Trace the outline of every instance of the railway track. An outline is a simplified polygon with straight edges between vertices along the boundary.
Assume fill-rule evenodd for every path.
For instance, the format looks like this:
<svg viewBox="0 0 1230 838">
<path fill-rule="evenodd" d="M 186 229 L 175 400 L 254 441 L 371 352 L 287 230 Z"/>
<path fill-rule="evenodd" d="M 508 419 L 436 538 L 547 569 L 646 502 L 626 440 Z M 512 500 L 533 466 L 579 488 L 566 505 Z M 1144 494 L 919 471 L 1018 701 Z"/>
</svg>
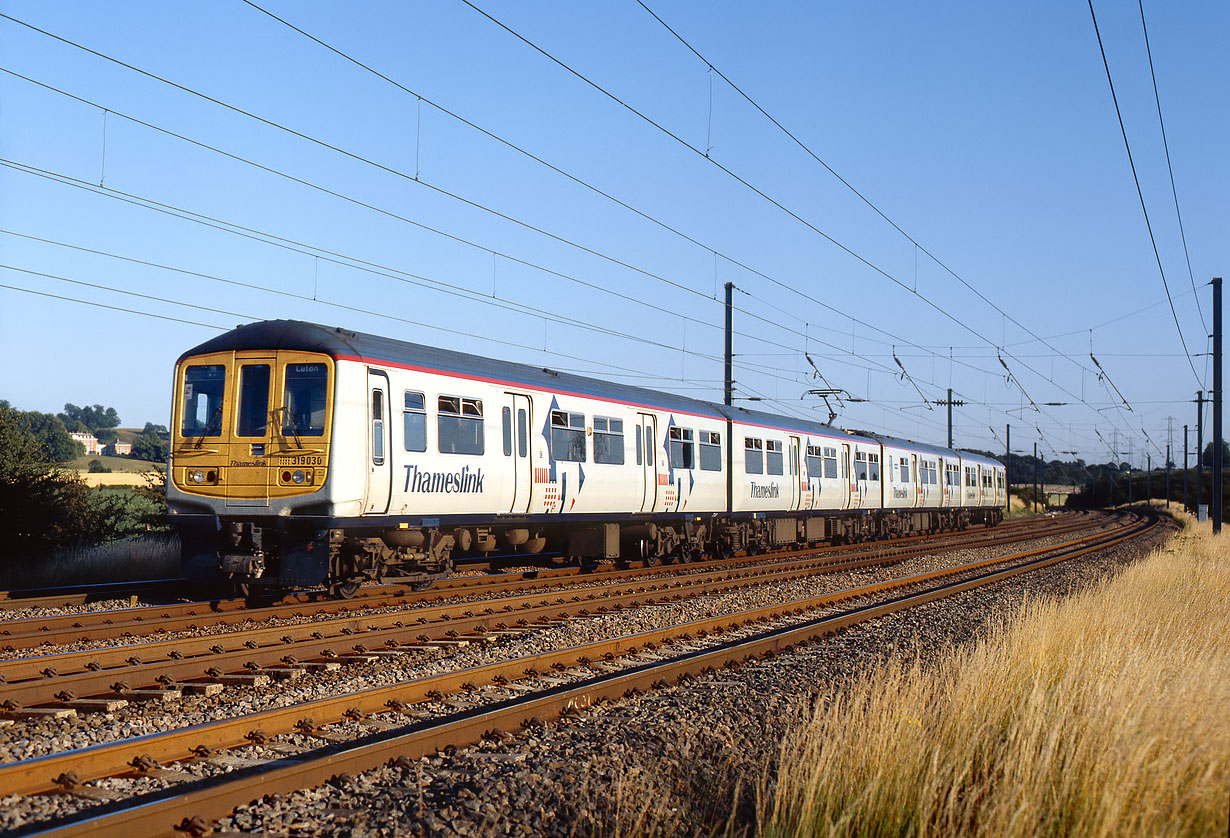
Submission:
<svg viewBox="0 0 1230 838">
<path fill-rule="evenodd" d="M 65 586 L 52 588 L 29 588 L 0 591 L 0 609 L 52 608 L 73 607 L 98 602 L 108 602 L 116 600 L 128 600 L 134 603 L 139 600 L 150 599 L 171 599 L 182 595 L 186 582 L 180 578 Z"/>
<path fill-rule="evenodd" d="M 441 748 L 471 744 L 485 736 L 558 717 L 598 701 L 612 700 L 761 656 L 781 653 L 858 623 L 1121 543 L 1157 525 L 1134 515 L 1111 531 L 1094 533 L 1067 542 L 797 600 L 546 653 L 408 681 L 333 698 L 21 762 L 0 767 L 0 788 L 27 795 L 54 790 L 89 795 L 89 779 L 126 774 L 179 782 L 129 808 L 54 829 L 51 834 L 173 834 L 176 827 L 203 835 L 212 821 L 255 797 L 312 786 L 396 759 L 409 760 Z M 220 775 L 229 749 L 269 744 L 274 737 L 289 735 L 317 743 Z M 490 692 L 487 704 L 420 720 L 416 702 L 440 704 L 455 696 L 469 699 Z M 882 600 L 819 617 L 815 610 L 874 596 Z M 362 734 L 342 742 L 326 725 L 364 729 Z M 180 760 L 179 767 L 166 769 L 161 764 Z"/>
<path fill-rule="evenodd" d="M 447 645 L 481 643 L 527 627 L 641 606 L 726 592 L 760 584 L 880 566 L 934 551 L 930 542 L 848 551 L 841 555 L 804 555 L 788 560 L 724 568 L 705 567 L 689 573 L 639 579 L 634 575 L 597 585 L 576 586 L 546 594 L 483 590 L 485 595 L 501 594 L 500 599 L 392 609 L 384 613 L 330 616 L 326 621 L 227 624 L 231 632 L 175 636 L 171 631 L 200 628 L 190 617 L 142 625 L 149 633 L 144 638 L 124 637 L 131 631 L 123 622 L 96 629 L 84 639 L 120 638 L 121 645 L 23 657 L 0 662 L 0 703 L 6 710 L 55 715 L 66 709 L 87 711 L 116 709 L 118 701 L 181 698 L 184 692 L 209 694 L 234 685 L 261 686 L 273 678 L 297 677 L 307 671 Z M 984 533 L 961 541 L 962 548 L 998 545 L 1013 541 Z M 1086 520 L 1044 530 L 1049 537 L 1089 527 Z M 1013 539 L 1038 538 L 1038 531 L 1018 531 Z M 46 632 L 25 635 L 26 639 L 49 637 Z M 520 580 L 521 585 L 536 585 L 546 580 Z"/>
<path fill-rule="evenodd" d="M 191 614 L 233 612 L 265 612 L 269 608 L 252 608 L 243 597 L 212 592 L 211 596 L 203 599 L 193 595 L 192 587 L 184 579 L 164 579 L 48 588 L 17 589 L 0 592 L 0 610 L 15 610 L 71 608 L 102 602 L 127 602 L 134 619 L 141 620 L 140 611 L 150 614 Z M 339 609 L 352 608 L 375 599 L 404 598 L 407 602 L 429 600 L 444 593 L 480 586 L 485 576 L 457 576 L 437 582 L 430 591 L 415 595 L 404 586 L 371 584 L 360 588 L 356 598 L 345 600 L 330 600 L 324 589 L 289 593 L 284 598 L 287 607 L 318 604 Z M 597 570 L 583 571 L 575 567 L 551 568 L 507 573 L 493 570 L 490 575 L 497 578 L 518 577 L 529 579 L 545 579 L 583 575 L 593 579 L 616 578 L 629 570 L 603 565 Z M 941 533 L 930 535 L 910 536 L 883 543 L 899 544 L 924 541 L 938 543 L 961 537 L 964 533 Z M 1021 519 L 1002 523 L 995 528 L 997 532 L 1006 533 L 1038 526 L 1038 519 Z M 109 614 L 122 609 L 118 607 L 107 611 L 81 612 L 85 616 Z M 631 562 L 631 570 L 651 570 L 639 562 Z M 483 568 L 484 562 L 465 564 L 462 569 Z M 749 560 L 746 555 L 721 561 L 732 563 Z M 850 549 L 846 547 L 812 548 L 821 551 Z M 140 609 L 137 604 L 150 601 L 157 603 Z M 1065 514 L 1061 519 L 1046 519 L 1044 523 L 1074 516 Z M 699 564 L 713 566 L 715 562 L 711 560 Z"/>
<path fill-rule="evenodd" d="M 249 609 L 242 599 L 202 600 L 106 610 L 0 620 L 0 647 L 11 650 L 120 637 L 129 637 L 213 626 L 233 625 L 242 621 L 311 615 L 347 614 L 363 609 L 400 607 L 439 602 L 447 598 L 478 594 L 486 597 L 498 593 L 526 593 L 569 585 L 611 583 L 702 569 L 732 568 L 768 562 L 781 558 L 823 557 L 875 551 L 887 557 L 913 554 L 920 544 L 932 550 L 990 539 L 1003 541 L 1071 531 L 1090 524 L 1091 516 L 1078 515 L 1001 525 L 992 531 L 982 530 L 914 537 L 862 545 L 826 546 L 797 551 L 778 551 L 758 557 L 740 557 L 665 568 L 659 566 L 590 572 L 571 567 L 489 575 L 456 577 L 442 581 L 429 592 L 412 592 L 400 586 L 376 585 L 363 588 L 355 599 L 331 600 L 318 593 L 294 595 L 288 603 Z"/>
</svg>

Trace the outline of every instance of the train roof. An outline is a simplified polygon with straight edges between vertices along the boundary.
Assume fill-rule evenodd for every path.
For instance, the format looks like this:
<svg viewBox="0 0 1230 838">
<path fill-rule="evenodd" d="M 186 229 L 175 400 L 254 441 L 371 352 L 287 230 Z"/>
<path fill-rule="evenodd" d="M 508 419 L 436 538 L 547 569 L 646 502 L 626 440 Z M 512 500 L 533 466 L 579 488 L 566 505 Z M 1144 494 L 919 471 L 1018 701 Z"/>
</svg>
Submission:
<svg viewBox="0 0 1230 838">
<path fill-rule="evenodd" d="M 963 459 L 996 465 L 1003 468 L 1003 463 L 996 459 L 979 453 L 962 450 L 958 452 Z"/>
<path fill-rule="evenodd" d="M 611 400 L 628 404 L 765 426 L 805 434 L 863 442 L 881 442 L 947 456 L 958 452 L 923 443 L 911 442 L 865 431 L 849 432 L 818 421 L 792 417 L 737 406 L 727 407 L 689 397 L 522 364 L 301 321 L 273 320 L 241 325 L 184 352 L 177 361 L 208 353 L 250 349 L 284 349 L 318 352 L 334 357 L 453 374 L 490 382 L 514 384 L 559 393 Z M 998 463 L 981 455 L 961 452 L 962 458 Z"/>
<path fill-rule="evenodd" d="M 698 399 L 517 363 L 428 346 L 396 339 L 292 320 L 274 320 L 242 325 L 193 348 L 180 355 L 179 362 L 192 356 L 222 351 L 250 349 L 289 349 L 324 353 L 338 359 L 349 359 L 459 375 L 478 380 L 519 385 L 558 393 L 605 399 L 636 405 L 723 419 L 718 406 Z"/>
<path fill-rule="evenodd" d="M 871 435 L 863 433 L 853 433 L 813 420 L 784 416 L 778 414 L 736 406 L 732 407 L 715 406 L 721 413 L 733 421 L 765 426 L 799 433 L 816 435 L 853 441 L 875 442 Z"/>
<path fill-rule="evenodd" d="M 867 435 L 884 444 L 939 456 L 948 456 L 961 455 L 958 451 L 940 446 L 892 437 L 881 433 L 867 432 Z"/>
<path fill-rule="evenodd" d="M 884 444 L 941 456 L 959 456 L 961 459 L 1003 466 L 999 461 L 978 453 L 956 449 L 951 449 L 940 446 L 908 440 L 901 439 L 878 433 L 870 432 L 864 432 L 868 436 Z"/>
</svg>

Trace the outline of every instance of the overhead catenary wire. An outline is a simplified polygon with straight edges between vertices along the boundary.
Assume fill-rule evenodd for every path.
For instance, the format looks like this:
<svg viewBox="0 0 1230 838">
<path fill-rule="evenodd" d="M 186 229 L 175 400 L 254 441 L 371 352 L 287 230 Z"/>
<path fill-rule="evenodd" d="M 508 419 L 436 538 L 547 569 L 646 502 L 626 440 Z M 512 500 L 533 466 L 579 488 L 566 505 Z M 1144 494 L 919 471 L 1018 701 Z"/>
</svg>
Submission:
<svg viewBox="0 0 1230 838">
<path fill-rule="evenodd" d="M 1122 116 L 1115 91 L 1111 72 L 1098 26 L 1093 4 L 1093 0 L 1088 0 L 1088 5 L 1113 102 L 1143 215 L 1155 257 L 1156 262 L 1177 331 L 1191 370 L 1198 385 L 1203 387 L 1203 381 L 1196 370 L 1181 327 L 1167 281 L 1143 195 Z"/>
<path fill-rule="evenodd" d="M 228 103 L 110 56 L 17 19 L 0 13 L 0 18 L 4 18 L 52 38 L 182 91 L 199 97 L 249 118 L 253 119 L 340 154 L 428 188 L 480 210 L 491 213 L 504 220 L 509 221 L 600 258 L 610 261 L 615 264 L 705 299 L 710 299 L 707 295 L 682 284 L 595 250 L 499 211 L 432 184 L 420 178 L 418 173 L 413 176 L 320 140 L 311 136 Z M 405 223 L 409 223 L 426 231 L 493 254 L 506 259 L 585 286 L 602 292 L 611 293 L 620 298 L 712 328 L 720 328 L 715 324 L 665 309 L 629 295 L 624 295 L 551 269 L 536 263 L 516 257 L 506 252 L 498 251 L 415 220 L 356 199 L 238 155 L 199 141 L 133 116 L 116 111 L 114 109 L 28 77 L 7 68 L 0 68 L 1 70 L 26 81 L 101 110 L 105 113 L 113 113 L 135 123 L 241 162 L 251 165 L 262 170 L 291 180 L 302 185 L 322 191 L 337 198 L 351 202 L 370 210 L 382 213 Z M 674 233 L 728 261 L 775 284 L 788 289 L 823 307 L 860 324 L 920 349 L 918 345 L 870 324 L 852 317 L 839 309 L 824 303 L 806 294 L 712 248 L 618 199 L 596 188 L 593 190 L 645 218 L 659 224 Z M 346 58 L 410 94 L 422 97 L 394 81 L 280 18 L 249 2 L 248 5 L 265 13 L 314 41 Z M 452 112 L 440 109 L 488 136 L 498 140 L 567 177 L 589 188 L 589 184 L 506 141 Z M 741 309 L 742 313 L 775 327 L 790 330 L 782 324 L 767 319 Z M 970 366 L 985 374 L 989 372 Z M 440 107 L 433 102 L 433 107 Z"/>
<path fill-rule="evenodd" d="M 274 240 L 267 243 L 310 255 L 315 246 L 307 245 L 280 237 L 218 219 L 203 216 L 184 209 L 151 201 L 147 198 L 120 192 L 111 187 L 98 187 L 55 172 L 49 172 L 14 162 L 0 159 L 0 164 L 16 171 L 25 171 L 29 174 L 45 177 L 49 180 L 100 194 L 107 197 L 115 198 L 142 208 L 151 209 L 186 220 L 230 233 L 244 236 L 257 241 L 266 241 L 263 236 L 267 236 Z M 313 300 L 342 309 L 414 325 L 423 325 L 435 330 L 458 335 L 470 335 L 470 332 L 446 329 L 433 324 L 422 324 L 418 321 L 409 320 L 404 317 L 387 316 L 383 313 L 336 303 L 326 300 Z M 551 356 L 562 357 L 599 365 L 599 367 L 614 368 L 614 365 L 534 346 L 528 346 L 510 341 L 499 341 L 492 338 L 492 342 L 516 348 L 521 348 L 536 352 L 545 352 Z M 790 379 L 779 374 L 779 369 L 765 365 L 736 362 L 736 368 L 747 370 L 792 383 L 803 384 L 796 379 Z M 343 260 L 349 257 L 326 251 L 337 257 L 330 260 L 346 267 L 356 267 Z M 368 271 L 382 276 L 390 276 L 382 270 L 368 267 Z M 786 402 L 779 402 L 793 412 L 796 407 Z M 717 359 L 702 353 L 693 353 L 697 356 L 708 359 Z M 679 347 L 669 347 L 671 351 L 678 351 Z M 994 407 L 990 407 L 997 412 L 1006 412 Z M 390 268 L 391 272 L 396 272 L 396 268 Z"/>
<path fill-rule="evenodd" d="M 505 251 L 497 250 L 396 213 L 288 173 L 173 131 L 31 78 L 7 68 L 0 67 L 0 71 L 81 103 L 113 114 L 147 128 L 282 178 L 372 211 L 383 214 L 395 220 L 403 222 L 440 236 L 576 284 L 675 317 L 715 329 L 722 328 L 707 321 L 680 314 L 675 310 L 654 304 L 638 297 L 617 291 L 607 286 L 593 283 L 531 261 L 517 257 Z M 612 257 L 608 257 L 617 264 L 679 288 L 683 288 L 708 301 L 707 296 L 672 281 L 634 267 Z M 789 329 L 773 321 L 742 309 L 738 309 L 741 313 L 770 326 Z M 793 348 L 756 336 L 756 340 L 772 343 L 783 348 Z M 458 199 L 470 205 L 481 208 L 479 204 L 463 198 Z M 584 251 L 596 255 L 602 255 L 581 245 L 576 245 Z M 824 341 L 817 341 L 836 350 L 840 348 Z M 497 211 L 491 211 L 502 218 L 510 218 Z M 545 234 L 564 242 L 569 241 L 547 233 Z M 298 136 L 307 136 L 289 129 L 285 129 Z M 219 101 L 202 94 L 197 94 L 215 102 Z M 377 164 L 372 164 L 388 171 L 395 171 Z M 269 122 L 260 117 L 252 117 L 263 122 Z M 715 356 L 699 356 L 714 360 Z M 754 337 L 744 333 L 736 332 L 746 337 Z M 451 192 L 443 191 L 445 195 L 453 196 Z M 245 115 L 251 115 L 244 111 L 239 111 Z M 174 82 L 167 82 L 177 87 Z M 331 149 L 336 147 L 325 145 Z"/>
<path fill-rule="evenodd" d="M 677 316 L 678 316 L 677 312 L 671 312 L 672 315 Z M 871 328 L 875 329 L 877 327 L 871 326 L 869 325 L 871 324 L 864 324 L 867 325 Z M 1028 365 L 1025 365 L 1025 368 L 1030 369 Z M 704 321 L 694 321 L 697 322 L 706 322 Z M 706 325 L 711 325 L 713 324 L 706 323 Z M 780 380 L 789 380 L 784 378 Z M 755 315 L 750 315 L 750 312 L 749 315 L 755 317 Z M 711 358 L 714 356 L 707 356 Z M 100 107 L 102 106 L 97 106 L 96 104 L 96 107 Z M 702 296 L 706 296 L 707 298 L 707 294 Z M 877 328 L 877 331 L 881 331 L 883 330 L 878 330 Z M 777 324 L 771 324 L 774 325 L 779 325 Z M 758 340 L 761 338 L 757 338 Z M 843 315 L 845 314 L 843 313 L 842 313 Z M 984 371 L 983 371 L 984 373 L 986 372 Z M 792 290 L 794 290 L 793 288 Z M 695 293 L 694 291 L 693 293 Z M 805 294 L 804 296 L 806 296 Z M 1031 371 L 1033 371 L 1032 369 Z M 1034 372 L 1036 372 L 1035 370 Z"/>
<path fill-rule="evenodd" d="M 1143 33 L 1158 117 L 1159 124 L 1178 224 L 1189 277 L 1197 308 L 1204 331 L 1208 333 L 1209 329 L 1204 317 L 1199 295 L 1197 291 L 1190 259 L 1174 176 L 1173 167 L 1170 156 L 1157 83 L 1151 52 L 1142 0 L 1138 0 Z"/>
<path fill-rule="evenodd" d="M 945 318 L 989 345 L 996 346 L 994 342 L 926 296 L 917 292 L 904 282 L 820 229 L 738 174 L 711 157 L 705 157 L 702 151 L 563 61 L 498 19 L 469 0 L 461 0 L 462 3 L 602 95 L 606 97 L 720 170 L 729 177 L 837 247 L 848 255 L 909 293 Z M 1010 354 L 1024 368 L 1045 381 L 1052 379 Z M 1083 397 L 1052 381 L 1054 385 L 1071 397 L 1084 403 Z M 783 286 L 795 293 L 802 293 L 789 286 Z"/>
<path fill-rule="evenodd" d="M 690 235 L 652 215 L 601 189 L 539 156 L 521 147 L 415 91 L 346 52 L 249 0 L 242 0 L 245 4 L 269 17 L 349 62 L 423 102 L 427 102 L 440 111 L 492 139 L 646 220 L 713 254 L 715 259 L 720 257 L 735 266 L 803 297 L 811 302 L 868 328 L 873 329 L 900 343 L 917 346 L 908 340 L 850 315 L 769 275 Z"/>
<path fill-rule="evenodd" d="M 354 268 L 396 280 L 404 276 L 435 283 L 439 281 L 362 260 L 246 226 L 240 225 L 133 194 L 122 192 L 112 187 L 102 187 L 68 176 L 0 158 L 0 165 L 15 170 L 148 209 L 225 232 L 234 234 L 310 256 L 324 254 L 321 258 L 344 267 Z M 737 361 L 735 366 L 794 383 L 798 381 L 780 375 L 778 368 L 761 365 L 747 365 Z M 715 356 L 689 350 L 690 354 L 708 360 L 720 360 Z M 491 299 L 481 295 L 472 298 L 475 302 L 489 303 Z M 469 290 L 446 285 L 445 292 Z M 540 316 L 546 312 L 536 308 L 528 313 Z M 679 351 L 680 347 L 668 346 L 669 351 Z"/>
<path fill-rule="evenodd" d="M 336 305 L 310 296 L 267 287 L 146 260 L 0 228 L 1 233 L 165 270 L 193 276 L 238 287 L 265 292 L 309 302 L 320 302 L 327 305 Z M 625 339 L 670 351 L 681 351 L 682 348 L 639 336 L 551 313 L 543 309 L 491 298 L 472 291 L 465 299 L 552 322 Z M 396 277 L 390 277 L 400 281 L 431 288 L 429 284 Z M 707 360 L 713 360 L 714 356 L 692 353 Z M 365 310 L 369 313 L 378 316 L 377 312 Z"/>
<path fill-rule="evenodd" d="M 317 191 L 413 226 L 430 233 L 545 273 L 607 293 L 700 324 L 716 328 L 713 324 L 613 291 L 516 256 L 510 253 L 485 246 L 463 237 L 342 193 L 240 155 L 195 139 L 24 75 L 1 66 L 0 71 L 86 105 L 105 111 L 139 125 Z M 354 154 L 208 96 L 73 43 L 65 42 L 129 68 L 260 122 L 440 193 L 587 253 L 709 301 L 710 297 L 705 294 L 529 224 L 460 196 L 414 178 L 403 172 Z M 8 18 L 0 12 L 0 18 Z"/>
<path fill-rule="evenodd" d="M 827 171 L 896 231 L 913 245 L 915 252 L 915 279 L 917 275 L 917 253 L 921 251 L 936 264 L 993 309 L 1029 335 L 1081 369 L 1084 365 L 1071 356 L 1057 349 L 1022 323 L 1013 315 L 999 306 L 901 227 L 880 208 L 834 169 L 811 148 L 787 128 L 758 102 L 704 56 L 695 47 L 641 0 L 635 0 L 641 7 L 705 65 L 711 73 L 715 73 L 747 102 L 804 152 Z M 916 293 L 916 284 L 912 290 Z"/>
<path fill-rule="evenodd" d="M 469 332 L 406 318 L 384 312 L 378 312 L 334 301 L 312 300 L 308 297 L 300 297 L 305 300 L 319 303 L 361 314 L 369 315 L 414 326 L 467 337 L 477 337 L 481 340 L 500 345 L 543 353 L 581 362 L 621 369 L 617 364 L 610 364 L 583 357 L 519 343 L 489 336 L 475 336 Z M 75 285 L 197 310 L 226 314 L 250 322 L 264 319 L 256 315 L 238 313 L 165 297 L 151 295 L 12 265 L 0 264 L 0 268 Z M 15 290 L 42 293 L 29 289 L 5 286 Z M 102 307 L 123 311 L 131 310 L 98 304 Z M 225 327 L 210 326 L 224 331 Z M 144 312 L 132 311 L 138 315 Z M 192 325 L 210 325 L 196 323 Z"/>
<path fill-rule="evenodd" d="M 904 282 L 796 213 L 737 173 L 705 154 L 698 148 L 592 80 L 487 12 L 468 0 L 460 0 L 464 4 L 572 75 L 658 130 L 672 140 L 706 160 L 728 176 L 832 244 L 874 272 L 884 277 L 911 294 L 954 324 L 992 345 L 991 341 L 928 297 L 919 293 Z"/>
<path fill-rule="evenodd" d="M 0 13 L 0 17 L 7 19 L 52 38 L 114 63 L 171 86 L 214 103 L 238 113 L 297 136 L 353 158 L 361 162 L 367 163 L 381 169 L 400 176 L 419 184 L 426 185 L 448 196 L 457 198 L 463 202 L 491 212 L 498 216 L 520 224 L 536 231 L 543 232 L 544 235 L 552 236 L 553 234 L 547 233 L 532 225 L 526 224 L 497 211 L 491 210 L 467 199 L 453 195 L 453 193 L 433 187 L 418 179 L 412 178 L 408 175 L 357 155 L 350 153 L 324 142 L 281 125 L 271 120 L 268 120 L 263 118 L 204 94 L 163 78 L 157 75 L 133 66 L 124 62 L 69 40 L 53 34 L 32 25 Z M 262 165 L 223 151 L 183 136 L 152 125 L 136 118 L 125 116 L 133 121 L 146 126 L 178 138 L 198 145 L 216 152 L 242 161 L 271 172 L 275 173 L 299 183 L 316 188 L 346 200 L 351 200 L 359 205 L 407 222 L 444 236 L 478 248 L 484 250 L 501 255 L 513 262 L 518 262 L 556 276 L 574 281 L 581 281 L 574 278 L 529 262 L 519 259 L 508 254 L 499 253 L 483 246 L 475 244 L 459 237 L 435 229 L 399 215 L 348 197 L 303 180 Z M 781 208 L 794 217 L 826 238 L 831 238 L 816 228 L 781 205 L 773 199 L 756 189 L 756 188 L 725 168 L 726 167 L 718 166 L 723 170 L 740 182 L 743 183 L 755 192 Z M 955 318 L 950 314 L 939 307 L 933 302 L 918 295 L 922 299 L 946 317 L 959 325 L 979 338 L 986 339 L 966 324 Z M 33 80 L 19 74 L 8 71 L 12 74 L 54 91 L 102 109 L 103 106 L 90 102 L 72 94 L 67 93 L 58 89 Z M 618 260 L 612 258 L 612 261 L 638 271 L 654 278 L 661 279 L 669 284 L 674 284 L 670 281 L 632 267 Z M 876 267 L 865 259 L 839 243 L 834 241 L 837 245 L 870 266 Z M 886 272 L 880 271 L 884 275 L 904 288 L 904 284 Z M 654 125 L 672 137 L 681 142 L 683 141 L 665 129 L 649 120 Z M 796 289 L 775 280 L 772 280 L 783 287 L 800 294 Z M 1023 364 L 1023 366 L 1041 377 L 1041 373 L 1035 370 L 1027 364 Z M 579 247 L 583 250 L 588 250 L 583 246 L 576 245 L 565 238 L 560 240 Z M 691 289 L 687 289 L 700 296 L 706 299 L 710 299 L 705 295 Z M 639 113 L 621 101 L 617 99 L 615 99 L 635 113 Z M 1075 397 L 1073 393 L 1060 386 L 1060 389 Z M 601 90 L 603 89 L 586 79 L 585 80 L 590 84 Z M 567 67 L 557 60 L 550 56 L 547 56 L 561 65 Z M 568 67 L 567 69 L 582 78 L 584 78 Z M 684 142 L 685 145 L 695 151 L 693 147 Z M 603 90 L 605 94 L 614 98 L 612 95 Z M 693 321 L 703 323 L 712 326 L 704 321 Z M 541 49 L 531 44 L 536 49 L 542 52 Z M 801 295 L 810 299 L 810 295 Z M 603 256 L 604 255 L 595 253 L 595 255 Z M 522 38 L 518 34 L 517 37 Z"/>
<path fill-rule="evenodd" d="M 124 307 L 110 305 L 77 297 L 64 296 L 22 287 L 4 284 L 0 284 L 0 288 L 86 306 L 99 308 L 127 314 L 132 314 L 182 324 L 212 329 L 219 331 L 226 331 L 229 327 L 195 321 Z"/>
</svg>

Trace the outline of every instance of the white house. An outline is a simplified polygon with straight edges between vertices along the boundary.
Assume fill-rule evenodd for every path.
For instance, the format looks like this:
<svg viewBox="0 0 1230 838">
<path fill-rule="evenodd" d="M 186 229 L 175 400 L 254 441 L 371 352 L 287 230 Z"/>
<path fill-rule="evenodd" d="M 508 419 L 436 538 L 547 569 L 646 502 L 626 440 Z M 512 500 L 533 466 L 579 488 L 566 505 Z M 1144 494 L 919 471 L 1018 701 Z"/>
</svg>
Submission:
<svg viewBox="0 0 1230 838">
<path fill-rule="evenodd" d="M 95 455 L 102 454 L 104 446 L 93 434 L 86 432 L 69 432 L 69 436 L 75 441 L 82 443 L 84 447 L 86 455 Z"/>
</svg>

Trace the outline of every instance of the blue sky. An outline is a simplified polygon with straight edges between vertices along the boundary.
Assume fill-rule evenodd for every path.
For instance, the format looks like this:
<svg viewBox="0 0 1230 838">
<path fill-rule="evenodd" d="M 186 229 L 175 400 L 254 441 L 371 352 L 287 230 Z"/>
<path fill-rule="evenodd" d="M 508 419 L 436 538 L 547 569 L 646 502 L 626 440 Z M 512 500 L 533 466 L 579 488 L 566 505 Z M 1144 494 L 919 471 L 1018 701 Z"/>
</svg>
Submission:
<svg viewBox="0 0 1230 838">
<path fill-rule="evenodd" d="M 1009 422 L 1014 448 L 1108 460 L 1107 440 L 1140 463 L 1166 445 L 1167 417 L 1173 417 L 1177 450 L 1199 386 L 1212 387 L 1208 357 L 1185 360 L 1142 215 L 1086 4 L 645 3 L 699 52 L 943 265 L 938 264 L 767 120 L 637 3 L 473 3 L 559 61 L 555 62 L 464 3 L 293 3 L 262 0 L 257 4 L 414 92 L 399 89 L 239 0 L 206 4 L 5 2 L 3 14 L 256 116 L 266 123 L 0 18 L 0 212 L 0 282 L 0 317 L 0 396 L 23 408 L 57 412 L 66 401 L 115 405 L 127 425 L 167 421 L 174 358 L 224 328 L 255 319 L 298 318 L 721 400 L 722 282 L 734 282 L 738 396 L 768 398 L 759 407 L 825 419 L 806 351 L 831 385 L 867 401 L 845 403 L 836 424 L 943 443 L 945 411 L 921 407 L 951 386 L 968 403 L 954 415 L 957 445 L 1001 451 Z M 1196 292 L 1182 247 L 1137 5 L 1100 3 L 1095 9 L 1175 310 L 1190 353 L 1208 352 L 1212 276 L 1225 274 L 1230 167 L 1226 160 L 1229 6 L 1151 3 L 1144 7 Z M 1090 348 L 1134 410 L 1122 409 L 1090 360 Z M 895 354 L 924 395 L 899 376 Z M 560 63 L 619 98 L 616 103 Z M 151 207 L 194 213 L 195 222 Z"/>
</svg>

